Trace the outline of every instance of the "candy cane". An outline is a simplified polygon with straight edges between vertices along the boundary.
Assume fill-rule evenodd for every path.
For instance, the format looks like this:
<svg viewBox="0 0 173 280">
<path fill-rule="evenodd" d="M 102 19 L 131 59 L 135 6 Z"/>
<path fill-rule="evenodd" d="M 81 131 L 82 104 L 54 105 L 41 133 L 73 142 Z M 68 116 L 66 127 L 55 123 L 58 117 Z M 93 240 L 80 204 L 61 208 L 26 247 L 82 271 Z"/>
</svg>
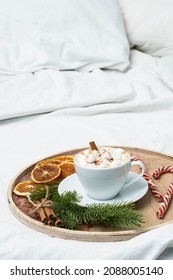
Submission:
<svg viewBox="0 0 173 280">
<path fill-rule="evenodd" d="M 147 172 L 144 172 L 143 176 L 144 178 L 148 183 L 148 185 L 153 195 L 158 202 L 162 202 L 163 201 L 163 197 L 161 193 L 159 191 L 156 185 L 152 180 L 150 176 Z"/>
<path fill-rule="evenodd" d="M 139 160 L 143 162 L 144 165 L 144 163 L 141 159 L 136 156 L 132 156 L 130 157 L 131 161 L 135 161 Z"/>
<path fill-rule="evenodd" d="M 158 178 L 159 178 L 161 174 L 168 173 L 173 173 L 173 166 L 165 166 L 161 167 L 154 171 L 153 176 L 153 178 L 157 179 Z"/>
<path fill-rule="evenodd" d="M 166 192 L 165 196 L 162 203 L 161 203 L 159 208 L 157 212 L 156 213 L 156 214 L 159 219 L 164 217 L 165 214 L 169 206 L 171 199 L 173 195 L 173 180 L 172 180 L 169 186 L 167 191 Z"/>
<path fill-rule="evenodd" d="M 159 191 L 156 185 L 152 180 L 146 169 L 143 175 L 144 178 L 147 182 L 150 190 L 155 198 L 158 202 L 162 202 L 163 201 L 163 197 Z M 138 160 L 142 161 L 142 160 L 135 156 L 131 156 L 131 161 Z"/>
</svg>

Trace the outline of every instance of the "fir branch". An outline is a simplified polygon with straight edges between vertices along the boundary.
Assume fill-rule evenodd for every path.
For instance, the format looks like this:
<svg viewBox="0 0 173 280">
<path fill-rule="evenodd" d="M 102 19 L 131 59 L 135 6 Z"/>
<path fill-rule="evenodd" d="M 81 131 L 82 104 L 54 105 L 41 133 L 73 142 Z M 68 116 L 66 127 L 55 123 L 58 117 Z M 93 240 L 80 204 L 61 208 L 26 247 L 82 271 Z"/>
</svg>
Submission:
<svg viewBox="0 0 173 280">
<path fill-rule="evenodd" d="M 142 213 L 134 209 L 134 204 L 130 203 L 108 204 L 97 204 L 89 205 L 85 207 L 78 205 L 77 202 L 79 202 L 80 196 L 78 196 L 76 192 L 66 192 L 60 196 L 57 200 L 53 200 L 54 206 L 54 210 L 56 213 L 62 220 L 64 227 L 69 228 L 76 228 L 80 224 L 93 224 L 91 225 L 101 224 L 107 226 L 112 226 L 126 229 L 139 228 L 143 220 Z"/>
<path fill-rule="evenodd" d="M 85 208 L 77 204 L 81 200 L 81 196 L 78 195 L 76 191 L 72 191 L 74 192 L 66 192 L 60 195 L 57 195 L 52 197 L 53 205 L 53 209 L 57 216 L 61 219 L 63 224 L 65 228 L 73 229 L 77 227 L 77 225 L 82 224 L 83 222 L 83 213 Z"/>
<path fill-rule="evenodd" d="M 84 220 L 86 223 L 97 224 L 101 223 L 106 226 L 114 226 L 124 228 L 136 228 L 140 227 L 142 221 L 142 217 L 141 212 L 134 210 L 134 205 L 131 203 L 119 203 L 117 204 L 96 204 L 88 206 L 84 214 Z"/>
<path fill-rule="evenodd" d="M 85 207 L 78 204 L 82 198 L 75 191 L 71 192 L 66 192 L 60 195 L 57 190 L 57 185 L 53 186 L 49 186 L 49 192 L 48 199 L 53 202 L 53 209 L 55 213 L 62 221 L 64 228 L 75 229 L 78 225 L 83 224 L 93 224 L 91 225 L 101 224 L 105 226 L 111 226 L 123 229 L 136 229 L 140 227 L 143 221 L 143 217 L 140 211 L 135 210 L 135 205 L 132 203 L 124 203 L 126 202 L 115 204 L 95 204 L 89 205 Z M 45 187 L 42 185 L 33 191 L 30 198 L 34 201 L 41 199 L 45 197 L 46 193 Z"/>
<path fill-rule="evenodd" d="M 57 184 L 39 184 L 32 192 L 30 196 L 31 200 L 35 202 L 35 201 L 40 200 L 44 198 L 45 198 L 46 192 L 46 186 L 50 187 L 49 188 L 49 190 L 48 199 L 52 200 L 52 196 L 57 193 L 58 193 L 57 190 L 59 183 L 55 183 Z"/>
</svg>

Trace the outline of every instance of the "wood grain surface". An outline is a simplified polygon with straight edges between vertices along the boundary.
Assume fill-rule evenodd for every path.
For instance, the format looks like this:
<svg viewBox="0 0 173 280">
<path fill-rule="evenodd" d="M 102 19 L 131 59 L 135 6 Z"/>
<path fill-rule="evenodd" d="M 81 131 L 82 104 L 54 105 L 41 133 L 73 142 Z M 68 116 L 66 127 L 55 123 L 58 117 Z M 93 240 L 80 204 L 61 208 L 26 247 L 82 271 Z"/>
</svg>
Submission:
<svg viewBox="0 0 173 280">
<path fill-rule="evenodd" d="M 8 189 L 8 200 L 10 208 L 16 218 L 26 225 L 33 229 L 52 236 L 61 238 L 85 241 L 108 242 L 124 240 L 128 240 L 144 232 L 168 223 L 173 222 L 173 201 L 171 201 L 169 208 L 163 219 L 158 219 L 156 216 L 156 211 L 158 210 L 160 203 L 155 200 L 150 190 L 139 200 L 135 204 L 138 210 L 142 211 L 144 222 L 139 230 L 120 230 L 113 228 L 98 226 L 82 225 L 75 230 L 71 230 L 45 225 L 40 221 L 38 215 L 35 215 L 32 219 L 29 215 L 29 213 L 32 209 L 26 198 L 17 199 L 13 192 L 14 187 L 20 182 L 29 179 L 31 171 L 37 162 L 44 159 L 39 159 L 38 161 L 25 168 L 11 182 Z M 159 167 L 169 165 L 173 165 L 173 157 L 169 155 L 149 150 L 132 147 L 122 147 L 132 156 L 136 156 L 143 160 L 148 169 L 148 173 L 152 176 L 153 172 Z M 170 183 L 173 178 L 173 174 L 163 174 L 158 180 L 154 180 L 163 197 Z M 81 149 L 67 151 L 48 157 L 51 158 L 60 155 L 68 155 L 75 154 L 85 148 L 79 148 Z M 138 169 L 133 169 L 134 172 L 138 173 Z"/>
</svg>

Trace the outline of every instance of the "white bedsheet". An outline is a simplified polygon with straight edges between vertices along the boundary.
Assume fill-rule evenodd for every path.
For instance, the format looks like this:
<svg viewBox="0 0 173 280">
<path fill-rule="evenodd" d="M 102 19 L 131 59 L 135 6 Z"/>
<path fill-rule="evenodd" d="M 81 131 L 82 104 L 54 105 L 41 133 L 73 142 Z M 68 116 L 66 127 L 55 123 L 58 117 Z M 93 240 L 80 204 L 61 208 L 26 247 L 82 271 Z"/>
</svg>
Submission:
<svg viewBox="0 0 173 280">
<path fill-rule="evenodd" d="M 125 73 L 97 70 L 91 73 L 61 72 L 50 70 L 45 70 L 34 73 L 26 73 L 14 76 L 0 76 L 0 153 L 1 157 L 0 180 L 1 191 L 0 200 L 0 213 L 4 213 L 1 217 L 0 244 L 0 259 L 158 259 L 173 259 L 173 224 L 166 225 L 143 234 L 128 241 L 120 242 L 107 242 L 91 243 L 56 238 L 37 232 L 20 223 L 9 210 L 7 199 L 7 188 L 13 177 L 22 169 L 33 162 L 61 151 L 86 146 L 92 139 L 99 145 L 112 145 L 131 146 L 151 149 L 161 152 L 165 152 L 173 155 L 173 133 L 172 129 L 173 115 L 173 86 L 172 82 L 173 66 L 173 59 L 155 59 L 148 55 L 132 50 L 131 55 L 131 65 Z"/>
</svg>

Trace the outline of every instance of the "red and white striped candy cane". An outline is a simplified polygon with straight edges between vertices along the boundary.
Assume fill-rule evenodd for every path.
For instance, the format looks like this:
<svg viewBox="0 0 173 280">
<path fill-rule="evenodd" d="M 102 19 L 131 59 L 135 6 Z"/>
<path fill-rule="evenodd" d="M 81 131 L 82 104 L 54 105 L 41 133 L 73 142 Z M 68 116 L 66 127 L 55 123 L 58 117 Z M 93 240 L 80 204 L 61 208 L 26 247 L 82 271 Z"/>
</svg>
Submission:
<svg viewBox="0 0 173 280">
<path fill-rule="evenodd" d="M 151 191 L 153 195 L 158 202 L 162 202 L 163 201 L 163 197 L 161 193 L 159 191 L 156 185 L 152 180 L 150 176 L 147 172 L 144 172 L 143 176 L 144 178 L 148 183 L 149 188 Z"/>
<path fill-rule="evenodd" d="M 155 198 L 158 202 L 162 202 L 163 201 L 163 197 L 159 191 L 156 185 L 152 180 L 146 169 L 143 175 L 144 178 L 147 182 L 150 190 Z M 131 161 L 138 160 L 142 161 L 141 159 L 135 156 L 131 156 Z"/>
<path fill-rule="evenodd" d="M 159 178 L 161 174 L 168 173 L 173 173 L 173 166 L 164 166 L 162 167 L 161 167 L 154 171 L 153 176 L 154 180 L 155 179 Z"/>
<path fill-rule="evenodd" d="M 166 192 L 165 196 L 162 203 L 161 203 L 159 208 L 157 212 L 156 213 L 156 214 L 159 219 L 164 217 L 165 214 L 169 206 L 171 199 L 173 195 L 173 180 L 172 180 L 169 186 L 167 191 Z"/>
</svg>

